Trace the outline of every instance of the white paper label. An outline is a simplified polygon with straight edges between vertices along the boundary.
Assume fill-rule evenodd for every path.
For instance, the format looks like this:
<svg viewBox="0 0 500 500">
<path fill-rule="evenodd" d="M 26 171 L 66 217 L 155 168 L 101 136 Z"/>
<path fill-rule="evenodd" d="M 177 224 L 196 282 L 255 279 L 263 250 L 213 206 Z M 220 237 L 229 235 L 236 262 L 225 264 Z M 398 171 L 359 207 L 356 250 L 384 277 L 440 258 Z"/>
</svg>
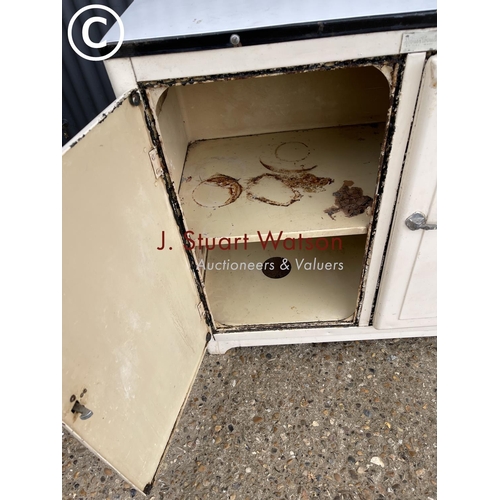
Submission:
<svg viewBox="0 0 500 500">
<path fill-rule="evenodd" d="M 401 48 L 400 53 L 420 52 L 437 49 L 437 30 L 433 30 L 431 31 L 427 30 L 426 31 L 403 33 Z"/>
</svg>

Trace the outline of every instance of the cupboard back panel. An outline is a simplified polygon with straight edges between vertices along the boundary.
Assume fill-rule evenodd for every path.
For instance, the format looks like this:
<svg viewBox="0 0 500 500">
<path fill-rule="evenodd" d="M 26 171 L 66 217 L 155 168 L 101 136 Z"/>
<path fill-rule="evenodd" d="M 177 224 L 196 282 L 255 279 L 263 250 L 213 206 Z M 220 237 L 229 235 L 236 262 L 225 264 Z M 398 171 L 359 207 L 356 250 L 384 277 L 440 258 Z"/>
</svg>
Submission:
<svg viewBox="0 0 500 500">
<path fill-rule="evenodd" d="M 189 141 L 275 132 L 381 122 L 386 120 L 390 90 L 386 77 L 374 66 L 316 71 L 210 82 L 178 87 L 168 95 L 166 100 L 178 98 L 186 132 Z"/>
</svg>

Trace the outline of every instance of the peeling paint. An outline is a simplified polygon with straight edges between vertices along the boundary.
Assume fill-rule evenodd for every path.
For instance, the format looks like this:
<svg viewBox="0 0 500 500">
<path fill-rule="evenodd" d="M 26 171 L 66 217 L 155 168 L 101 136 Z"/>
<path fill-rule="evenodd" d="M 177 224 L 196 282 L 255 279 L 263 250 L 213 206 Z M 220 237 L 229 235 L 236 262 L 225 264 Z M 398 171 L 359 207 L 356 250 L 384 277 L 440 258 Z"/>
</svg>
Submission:
<svg viewBox="0 0 500 500">
<path fill-rule="evenodd" d="M 189 77 L 176 79 L 160 80 L 153 80 L 146 82 L 140 82 L 139 87 L 145 89 L 159 87 L 163 87 L 182 86 L 226 80 L 236 80 L 248 78 L 255 78 L 269 76 L 274 76 L 284 74 L 302 73 L 314 71 L 327 71 L 349 67 L 355 67 L 374 66 L 379 69 L 384 66 L 389 68 L 394 66 L 403 59 L 399 54 L 394 56 L 370 58 L 362 58 L 354 60 L 311 64 L 307 65 L 277 68 L 273 69 L 253 71 L 249 71 L 235 74 L 230 73 L 226 74 L 206 75 L 197 77 Z"/>
<path fill-rule="evenodd" d="M 241 325 L 227 325 L 222 323 L 216 322 L 216 328 L 215 333 L 243 333 L 263 331 L 288 330 L 292 330 L 314 328 L 314 329 L 323 328 L 329 328 L 333 327 L 338 328 L 346 328 L 354 326 L 352 315 L 337 321 L 320 322 L 297 322 L 283 323 L 263 324 Z"/>
</svg>

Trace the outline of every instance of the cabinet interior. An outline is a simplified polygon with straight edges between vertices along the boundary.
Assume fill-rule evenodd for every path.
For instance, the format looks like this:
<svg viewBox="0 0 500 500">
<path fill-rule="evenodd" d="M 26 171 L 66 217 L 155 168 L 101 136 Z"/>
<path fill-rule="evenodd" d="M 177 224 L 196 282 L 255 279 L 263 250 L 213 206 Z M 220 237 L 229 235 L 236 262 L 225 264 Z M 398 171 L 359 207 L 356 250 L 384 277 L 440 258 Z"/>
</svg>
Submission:
<svg viewBox="0 0 500 500">
<path fill-rule="evenodd" d="M 250 325 L 274 325 L 289 323 L 354 321 L 365 254 L 367 235 L 371 220 L 390 105 L 391 73 L 386 67 L 361 66 L 269 75 L 259 75 L 153 89 L 156 100 L 153 104 L 168 170 L 182 208 L 187 229 L 197 247 L 195 253 L 214 323 L 220 329 Z M 263 263 L 273 257 L 286 258 L 292 269 L 285 277 L 269 277 L 259 268 L 248 269 L 248 263 Z"/>
</svg>

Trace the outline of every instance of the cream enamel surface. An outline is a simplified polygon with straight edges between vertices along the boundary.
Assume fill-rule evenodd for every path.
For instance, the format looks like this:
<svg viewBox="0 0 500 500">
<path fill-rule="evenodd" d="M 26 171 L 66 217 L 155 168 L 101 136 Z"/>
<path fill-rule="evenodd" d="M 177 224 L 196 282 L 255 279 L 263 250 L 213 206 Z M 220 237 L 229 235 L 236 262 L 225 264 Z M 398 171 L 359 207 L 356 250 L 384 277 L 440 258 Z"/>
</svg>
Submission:
<svg viewBox="0 0 500 500">
<path fill-rule="evenodd" d="M 154 103 L 157 99 L 157 95 L 161 93 L 155 112 L 165 157 L 173 184 L 178 192 L 180 186 L 183 167 L 189 142 L 189 138 L 186 125 L 186 121 L 182 113 L 179 101 L 178 93 L 178 89 L 174 87 L 166 91 L 162 89 L 149 89 L 148 92 L 153 98 Z"/>
<path fill-rule="evenodd" d="M 162 181 L 155 179 L 148 155 L 151 145 L 144 121 L 142 106 L 134 107 L 126 100 L 63 155 L 63 376 L 62 401 L 63 421 L 77 437 L 116 469 L 141 491 L 153 477 L 204 353 L 207 328 L 196 307 L 199 300 L 179 234 Z M 95 414 L 84 422 L 71 412 L 73 395 Z M 167 243 L 173 250 L 159 251 L 161 231 L 165 231 Z"/>
<path fill-rule="evenodd" d="M 206 82 L 183 86 L 174 86 L 167 89 L 158 86 L 147 90 L 158 127 L 171 178 L 178 191 L 182 174 L 185 180 L 192 172 L 183 175 L 182 171 L 188 145 L 201 140 L 225 138 L 288 131 L 384 122 L 386 118 L 389 104 L 389 87 L 383 71 L 390 76 L 392 69 L 391 64 L 379 68 L 372 66 L 283 74 Z"/>
<path fill-rule="evenodd" d="M 131 59 L 137 82 L 204 75 L 233 74 L 248 71 L 253 71 L 335 61 L 355 60 L 359 58 L 385 56 L 399 53 L 403 31 L 385 32 L 322 38 L 299 41 L 211 50 L 207 58 L 207 51 L 197 51 L 156 55 L 136 57 Z"/>
<path fill-rule="evenodd" d="M 279 244 L 276 250 L 269 244 L 265 248 L 259 243 L 249 244 L 247 250 L 242 249 L 227 251 L 217 249 L 208 253 L 207 263 L 245 264 L 245 269 L 231 270 L 207 270 L 206 279 L 206 286 L 209 304 L 216 322 L 226 326 L 347 320 L 354 313 L 361 274 L 366 235 L 341 237 L 342 250 L 339 250 L 337 242 L 327 250 L 319 250 L 328 244 L 324 240 L 318 243 L 320 249 L 307 250 L 303 241 L 303 249 L 299 250 L 299 242 L 295 241 L 293 250 L 291 241 Z M 292 269 L 287 276 L 277 279 L 268 278 L 260 269 L 247 270 L 248 263 L 261 263 L 274 256 L 285 258 Z M 331 267 L 328 271 L 323 267 L 327 262 Z M 324 269 L 318 271 L 318 264 Z"/>
<path fill-rule="evenodd" d="M 118 97 L 130 90 L 137 87 L 137 83 L 131 60 L 130 58 L 112 58 L 103 61 L 113 89 L 116 97 Z"/>
<path fill-rule="evenodd" d="M 311 236 L 365 234 L 371 217 L 367 212 L 350 218 L 341 212 L 335 213 L 334 220 L 324 211 L 334 205 L 336 199 L 332 194 L 341 188 L 345 180 L 353 181 L 354 185 L 363 189 L 363 194 L 373 198 L 377 179 L 381 145 L 384 136 L 385 124 L 370 126 L 336 127 L 316 130 L 270 134 L 197 142 L 189 148 L 180 191 L 180 199 L 189 229 L 194 232 L 195 237 L 247 237 L 249 242 L 259 241 L 258 232 L 289 235 L 301 234 Z M 299 143 L 307 145 L 308 157 L 296 164 L 312 169 L 304 172 L 322 178 L 334 179 L 333 183 L 325 186 L 317 192 L 309 192 L 298 188 L 303 197 L 288 206 L 276 206 L 251 198 L 258 190 L 250 185 L 250 179 L 274 172 L 262 165 L 261 158 L 268 164 L 282 169 L 295 164 L 278 159 L 274 153 L 281 144 Z M 200 206 L 198 196 L 200 183 L 216 174 L 223 174 L 238 180 L 244 191 L 233 203 L 217 208 L 208 205 Z"/>
<path fill-rule="evenodd" d="M 270 75 L 214 81 L 175 87 L 189 141 L 288 131 L 382 122 L 386 120 L 390 93 L 388 82 L 382 71 L 373 66 L 336 69 Z M 390 73 L 393 66 L 383 66 Z"/>
</svg>

